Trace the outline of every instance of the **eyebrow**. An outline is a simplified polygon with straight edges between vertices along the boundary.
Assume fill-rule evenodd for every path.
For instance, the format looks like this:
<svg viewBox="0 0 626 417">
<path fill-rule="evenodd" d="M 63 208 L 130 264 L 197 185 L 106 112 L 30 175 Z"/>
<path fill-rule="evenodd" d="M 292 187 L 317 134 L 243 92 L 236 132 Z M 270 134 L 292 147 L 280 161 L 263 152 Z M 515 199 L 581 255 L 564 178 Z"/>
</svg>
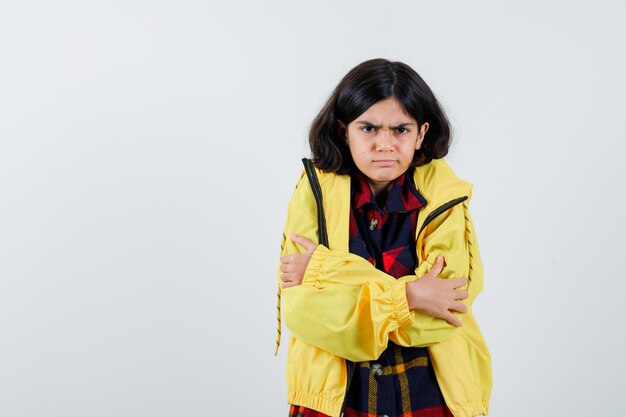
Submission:
<svg viewBox="0 0 626 417">
<path fill-rule="evenodd" d="M 356 122 L 357 124 L 371 126 L 377 128 L 377 129 L 382 127 L 381 125 L 377 125 L 368 121 L 360 120 Z M 415 126 L 415 124 L 408 122 L 410 123 L 402 123 L 398 125 L 394 126 L 390 126 L 390 128 L 394 129 L 409 126 Z"/>
</svg>

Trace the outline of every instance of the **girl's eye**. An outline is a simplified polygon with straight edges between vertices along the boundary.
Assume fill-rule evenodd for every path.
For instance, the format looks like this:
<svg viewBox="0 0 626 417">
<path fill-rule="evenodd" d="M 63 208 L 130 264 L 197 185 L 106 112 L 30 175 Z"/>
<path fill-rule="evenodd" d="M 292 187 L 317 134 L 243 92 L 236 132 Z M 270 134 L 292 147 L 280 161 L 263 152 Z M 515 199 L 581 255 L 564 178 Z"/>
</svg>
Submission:
<svg viewBox="0 0 626 417">
<path fill-rule="evenodd" d="M 401 134 L 406 133 L 409 131 L 406 128 L 402 127 L 398 127 L 396 130 L 397 132 Z"/>
<path fill-rule="evenodd" d="M 365 133 L 370 133 L 375 131 L 376 130 L 374 126 L 368 125 L 366 125 L 362 127 L 362 131 L 367 132 Z"/>
</svg>

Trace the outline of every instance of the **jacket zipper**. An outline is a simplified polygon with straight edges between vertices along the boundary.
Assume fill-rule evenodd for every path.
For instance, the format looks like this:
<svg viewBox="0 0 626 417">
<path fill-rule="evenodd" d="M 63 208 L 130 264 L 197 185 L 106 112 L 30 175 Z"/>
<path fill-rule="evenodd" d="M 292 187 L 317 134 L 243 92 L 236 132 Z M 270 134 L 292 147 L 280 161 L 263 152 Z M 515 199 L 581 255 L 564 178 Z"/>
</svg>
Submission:
<svg viewBox="0 0 626 417">
<path fill-rule="evenodd" d="M 320 242 L 318 243 L 328 247 L 329 245 L 327 238 L 326 222 L 323 216 L 323 203 L 321 186 L 320 185 L 312 163 L 311 161 L 304 158 L 303 160 L 307 174 L 310 180 L 310 184 L 317 204 L 318 226 L 319 229 L 318 234 Z"/>
<path fill-rule="evenodd" d="M 344 417 L 344 410 L 346 405 L 348 393 L 352 378 L 353 378 L 354 371 L 356 364 L 353 362 L 346 359 L 345 359 L 347 371 L 347 383 L 343 401 L 340 414 L 340 417 Z"/>
<path fill-rule="evenodd" d="M 416 243 L 419 237 L 419 236 L 426 226 L 437 217 L 452 207 L 468 199 L 468 196 L 464 196 L 452 200 L 439 206 L 428 215 L 425 220 L 416 236 Z"/>
<path fill-rule="evenodd" d="M 303 157 L 303 161 L 308 178 L 317 204 L 318 226 L 318 235 L 320 242 L 318 243 L 329 247 L 325 218 L 324 219 L 323 209 L 322 190 L 316 175 L 312 161 Z M 355 368 L 355 363 L 344 358 L 346 364 L 347 378 L 346 389 L 343 402 L 341 409 L 341 415 L 342 417 L 345 406 L 348 392 Z"/>
</svg>

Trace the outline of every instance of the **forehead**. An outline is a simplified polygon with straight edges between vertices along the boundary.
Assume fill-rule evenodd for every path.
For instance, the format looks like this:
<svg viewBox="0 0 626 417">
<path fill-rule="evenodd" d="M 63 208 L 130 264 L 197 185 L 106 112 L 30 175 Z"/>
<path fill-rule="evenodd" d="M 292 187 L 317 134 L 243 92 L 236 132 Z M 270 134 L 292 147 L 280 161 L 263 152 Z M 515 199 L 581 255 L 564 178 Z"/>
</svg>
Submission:
<svg viewBox="0 0 626 417">
<path fill-rule="evenodd" d="M 355 120 L 355 122 L 364 121 L 380 124 L 381 123 L 397 124 L 406 123 L 417 123 L 409 114 L 408 116 L 399 100 L 395 97 L 389 97 L 375 103 L 371 106 Z"/>
</svg>

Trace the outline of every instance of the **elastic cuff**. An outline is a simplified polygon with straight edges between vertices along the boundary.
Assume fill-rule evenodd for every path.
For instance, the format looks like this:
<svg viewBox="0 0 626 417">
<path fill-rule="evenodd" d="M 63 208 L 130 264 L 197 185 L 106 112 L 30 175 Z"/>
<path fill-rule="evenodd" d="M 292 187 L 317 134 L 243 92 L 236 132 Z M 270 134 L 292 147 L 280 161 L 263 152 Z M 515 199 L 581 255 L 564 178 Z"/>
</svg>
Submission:
<svg viewBox="0 0 626 417">
<path fill-rule="evenodd" d="M 392 287 L 392 300 L 394 308 L 394 315 L 400 327 L 406 326 L 411 324 L 414 320 L 413 315 L 408 307 L 408 303 L 406 295 L 406 282 L 399 282 Z"/>
<path fill-rule="evenodd" d="M 330 250 L 323 245 L 319 244 L 316 248 L 312 254 L 304 274 L 302 284 L 315 285 L 319 280 L 320 274 L 320 270 L 330 254 Z"/>
</svg>

